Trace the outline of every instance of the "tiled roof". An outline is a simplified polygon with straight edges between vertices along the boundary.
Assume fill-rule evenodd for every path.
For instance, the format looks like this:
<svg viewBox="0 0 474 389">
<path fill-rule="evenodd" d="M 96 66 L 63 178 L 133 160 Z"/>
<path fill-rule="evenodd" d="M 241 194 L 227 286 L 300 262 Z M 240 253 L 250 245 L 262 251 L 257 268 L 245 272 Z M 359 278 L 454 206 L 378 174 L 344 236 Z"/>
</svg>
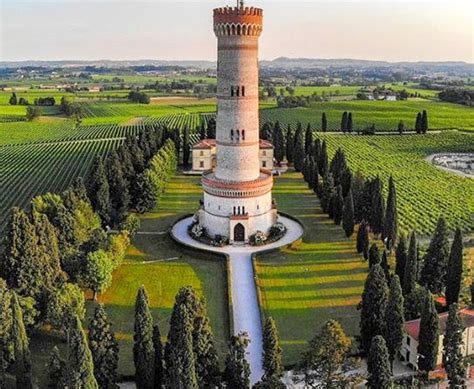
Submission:
<svg viewBox="0 0 474 389">
<path fill-rule="evenodd" d="M 203 139 L 205 140 L 201 140 L 193 146 L 193 149 L 210 149 L 216 146 L 216 140 L 214 139 Z"/>
<path fill-rule="evenodd" d="M 273 146 L 271 142 L 261 139 L 260 142 L 259 147 L 260 145 L 260 149 L 273 149 Z"/>
<path fill-rule="evenodd" d="M 474 327 L 474 308 L 467 308 L 459 311 L 459 312 L 464 328 Z M 410 321 L 406 322 L 404 326 L 406 333 L 416 340 L 418 340 L 419 333 L 420 327 L 420 319 Z M 439 323 L 439 330 L 440 334 L 444 334 L 446 329 L 446 325 L 448 317 L 448 312 L 446 312 L 438 315 Z"/>
</svg>

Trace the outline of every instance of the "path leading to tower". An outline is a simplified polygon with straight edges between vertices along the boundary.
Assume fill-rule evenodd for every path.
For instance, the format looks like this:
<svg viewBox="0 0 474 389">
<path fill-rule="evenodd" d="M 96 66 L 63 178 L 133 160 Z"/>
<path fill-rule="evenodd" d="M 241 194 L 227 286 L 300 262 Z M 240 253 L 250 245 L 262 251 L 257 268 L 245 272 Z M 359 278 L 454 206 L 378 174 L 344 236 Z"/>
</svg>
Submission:
<svg viewBox="0 0 474 389">
<path fill-rule="evenodd" d="M 194 240 L 189 236 L 187 229 L 192 221 L 192 217 L 181 220 L 174 225 L 171 232 L 175 239 L 188 246 L 216 253 L 225 254 L 229 257 L 231 291 L 233 312 L 234 334 L 244 331 L 248 333 L 251 341 L 248 350 L 247 360 L 251 369 L 251 385 L 257 383 L 263 375 L 262 358 L 262 327 L 261 316 L 252 261 L 252 255 L 262 251 L 276 249 L 286 246 L 299 239 L 303 235 L 304 229 L 298 222 L 280 215 L 278 220 L 287 226 L 287 234 L 279 241 L 262 247 L 244 246 L 229 246 L 221 248 L 210 247 Z"/>
</svg>

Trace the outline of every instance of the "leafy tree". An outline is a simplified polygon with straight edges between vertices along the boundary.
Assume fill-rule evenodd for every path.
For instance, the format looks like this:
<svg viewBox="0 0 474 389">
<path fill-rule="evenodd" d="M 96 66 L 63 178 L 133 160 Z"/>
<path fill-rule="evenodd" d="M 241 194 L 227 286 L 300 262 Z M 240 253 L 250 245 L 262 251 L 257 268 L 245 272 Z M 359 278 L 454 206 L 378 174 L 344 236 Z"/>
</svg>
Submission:
<svg viewBox="0 0 474 389">
<path fill-rule="evenodd" d="M 31 121 L 39 117 L 43 114 L 43 110 L 38 106 L 27 106 L 26 111 L 26 117 L 27 121 Z"/>
<path fill-rule="evenodd" d="M 106 176 L 105 169 L 102 158 L 98 157 L 95 162 L 89 182 L 88 193 L 91 202 L 94 209 L 101 218 L 103 225 L 109 224 L 111 219 L 110 217 L 112 209 L 112 207 L 109 190 L 109 183 Z"/>
<path fill-rule="evenodd" d="M 369 274 L 366 280 L 362 297 L 360 323 L 360 339 L 361 347 L 364 352 L 368 353 L 371 345 L 371 340 L 375 335 L 385 335 L 385 321 L 386 309 L 388 301 L 388 289 L 386 279 L 380 264 L 376 264 L 370 268 Z"/>
<path fill-rule="evenodd" d="M 92 319 L 89 326 L 89 345 L 92 355 L 94 367 L 94 374 L 100 388 L 109 389 L 113 389 L 118 387 L 116 384 L 118 361 L 118 343 L 112 330 L 111 325 L 103 305 L 99 304 L 96 308 Z"/>
<path fill-rule="evenodd" d="M 354 217 L 354 205 L 352 191 L 350 188 L 349 191 L 344 201 L 343 218 L 342 222 L 345 233 L 348 238 L 351 237 L 354 231 L 355 224 Z"/>
<path fill-rule="evenodd" d="M 154 325 L 153 332 L 153 342 L 155 354 L 154 362 L 154 384 L 155 388 L 161 388 L 165 383 L 164 359 L 163 358 L 163 345 L 161 341 L 161 333 L 158 325 Z"/>
<path fill-rule="evenodd" d="M 72 327 L 68 338 L 69 348 L 69 356 L 67 364 L 68 380 L 68 387 L 75 388 L 86 388 L 95 389 L 99 387 L 94 374 L 94 367 L 92 355 L 87 342 L 86 336 L 83 330 L 81 322 L 76 316 L 72 321 Z"/>
<path fill-rule="evenodd" d="M 246 359 L 246 350 L 249 344 L 250 340 L 247 333 L 240 333 L 236 336 L 232 336 L 230 341 L 228 353 L 225 363 L 224 380 L 228 388 L 243 389 L 248 389 L 250 382 L 250 367 Z"/>
<path fill-rule="evenodd" d="M 434 369 L 436 365 L 439 345 L 439 328 L 438 315 L 436 311 L 434 301 L 429 291 L 426 293 L 425 302 L 422 311 L 420 322 L 420 327 L 418 341 L 418 347 L 417 351 L 419 355 L 418 364 L 418 369 L 427 375 L 430 371 Z"/>
<path fill-rule="evenodd" d="M 85 316 L 85 306 L 84 295 L 81 289 L 77 285 L 70 283 L 64 283 L 54 290 L 54 291 L 50 296 L 48 300 L 46 316 L 49 323 L 50 323 L 56 328 L 66 332 L 71 325 L 73 318 L 77 317 L 81 320 L 83 320 Z"/>
<path fill-rule="evenodd" d="M 81 284 L 85 287 L 91 289 L 93 292 L 93 298 L 96 302 L 98 292 L 101 293 L 110 287 L 112 280 L 112 275 L 113 267 L 111 259 L 108 253 L 103 250 L 97 250 L 99 251 L 92 252 L 88 254 L 85 263 L 84 269 L 80 277 L 81 279 Z"/>
<path fill-rule="evenodd" d="M 447 231 L 445 219 L 441 217 L 438 221 L 437 226 L 424 259 L 424 265 L 421 274 L 420 283 L 428 289 L 432 294 L 440 294 L 444 289 L 449 253 L 448 233 Z"/>
<path fill-rule="evenodd" d="M 310 122 L 308 124 L 305 133 L 305 152 L 306 154 L 310 153 L 313 142 L 313 133 Z"/>
<path fill-rule="evenodd" d="M 18 104 L 18 100 L 15 92 L 13 92 L 9 100 L 9 104 L 12 105 L 16 105 Z"/>
<path fill-rule="evenodd" d="M 351 346 L 351 339 L 345 333 L 340 323 L 334 320 L 329 320 L 323 326 L 320 333 L 316 334 L 310 342 L 307 351 L 303 352 L 301 368 L 304 374 L 304 382 L 309 387 L 333 388 L 340 387 L 344 387 L 348 384 L 346 375 L 343 368 L 347 363 Z"/>
<path fill-rule="evenodd" d="M 340 225 L 343 217 L 344 199 L 342 193 L 342 186 L 338 185 L 332 199 L 332 210 L 334 221 L 336 225 Z"/>
<path fill-rule="evenodd" d="M 190 143 L 190 139 L 189 128 L 186 127 L 183 132 L 183 163 L 184 167 L 188 167 L 190 163 L 191 148 Z"/>
<path fill-rule="evenodd" d="M 375 265 L 378 264 L 380 265 L 381 264 L 381 260 L 379 251 L 378 247 L 376 243 L 374 243 L 370 246 L 369 253 L 369 268 L 371 268 Z"/>
<path fill-rule="evenodd" d="M 322 132 L 327 132 L 328 128 L 328 126 L 326 114 L 324 111 L 322 114 L 322 122 L 321 124 Z"/>
<path fill-rule="evenodd" d="M 396 190 L 395 185 L 392 175 L 389 180 L 389 191 L 387 201 L 387 205 L 385 214 L 383 236 L 387 249 L 391 250 L 397 239 L 398 227 L 398 216 L 397 211 Z"/>
<path fill-rule="evenodd" d="M 137 211 L 142 214 L 146 212 L 150 211 L 156 207 L 157 201 L 157 191 L 156 184 L 154 180 L 154 176 L 152 172 L 147 169 L 141 174 L 137 177 L 136 184 L 137 190 L 140 194 L 138 198 L 135 206 Z"/>
<path fill-rule="evenodd" d="M 404 300 L 398 275 L 394 275 L 390 283 L 389 296 L 385 318 L 386 326 L 385 338 L 387 342 L 388 350 L 393 372 L 393 361 L 401 349 L 404 335 Z"/>
<path fill-rule="evenodd" d="M 66 362 L 61 358 L 58 347 L 54 346 L 49 358 L 48 367 L 48 389 L 60 389 L 64 388 L 67 383 L 65 381 L 67 377 L 65 376 L 66 366 Z"/>
<path fill-rule="evenodd" d="M 466 364 L 463 357 L 461 349 L 463 342 L 463 333 L 464 329 L 459 315 L 457 303 L 452 303 L 449 308 L 449 313 L 447 322 L 445 335 L 443 339 L 443 366 L 445 369 L 448 377 L 450 389 L 466 388 Z"/>
<path fill-rule="evenodd" d="M 285 156 L 285 146 L 284 141 L 283 134 L 279 121 L 277 121 L 274 126 L 273 131 L 274 156 L 277 162 L 277 163 L 281 163 L 283 160 Z"/>
<path fill-rule="evenodd" d="M 13 317 L 12 316 L 11 304 L 12 294 L 7 285 L 4 279 L 0 278 L 0 388 L 5 388 L 5 375 L 9 360 L 13 358 L 11 343 L 11 329 Z"/>
<path fill-rule="evenodd" d="M 368 388 L 377 389 L 386 389 L 391 388 L 391 372 L 389 359 L 389 355 L 384 337 L 377 335 L 372 340 L 367 363 L 368 374 L 367 385 Z"/>
<path fill-rule="evenodd" d="M 395 267 L 395 273 L 399 278 L 402 283 L 403 283 L 404 279 L 405 265 L 406 267 L 407 257 L 407 244 L 406 240 L 405 235 L 402 234 L 398 242 L 395 253 L 396 262 Z"/>
<path fill-rule="evenodd" d="M 133 348 L 135 368 L 136 372 L 135 377 L 136 384 L 138 389 L 144 389 L 153 388 L 155 353 L 153 339 L 153 319 L 149 307 L 147 293 L 142 285 L 138 291 L 135 306 L 134 342 L 134 348 Z"/>
<path fill-rule="evenodd" d="M 463 267 L 463 248 L 462 233 L 460 228 L 457 228 L 454 237 L 452 244 L 447 267 L 446 298 L 447 304 L 450 305 L 458 302 L 462 279 Z"/>
<path fill-rule="evenodd" d="M 283 375 L 282 354 L 282 350 L 280 346 L 279 336 L 275 321 L 270 316 L 266 321 L 263 334 L 263 356 L 262 354 L 263 361 L 264 375 L 261 382 L 265 383 L 276 382 L 280 380 Z"/>
<path fill-rule="evenodd" d="M 289 164 L 293 163 L 294 151 L 294 144 L 293 133 L 289 124 L 287 129 L 286 136 L 286 154 L 287 160 Z"/>
<path fill-rule="evenodd" d="M 33 387 L 32 380 L 31 363 L 29 346 L 29 342 L 23 320 L 23 315 L 17 293 L 12 291 L 11 307 L 12 311 L 11 338 L 13 342 L 14 360 L 14 371 L 16 378 L 16 383 L 17 387 L 27 389 Z"/>
</svg>

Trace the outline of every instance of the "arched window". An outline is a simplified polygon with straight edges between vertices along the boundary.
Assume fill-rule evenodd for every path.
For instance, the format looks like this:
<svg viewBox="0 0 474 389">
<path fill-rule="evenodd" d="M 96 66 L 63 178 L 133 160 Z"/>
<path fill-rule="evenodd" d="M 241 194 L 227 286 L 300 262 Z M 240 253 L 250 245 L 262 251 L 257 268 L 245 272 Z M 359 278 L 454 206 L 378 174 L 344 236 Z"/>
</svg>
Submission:
<svg viewBox="0 0 474 389">
<path fill-rule="evenodd" d="M 241 35 L 241 25 L 237 25 L 237 35 Z"/>
<path fill-rule="evenodd" d="M 237 140 L 236 138 L 237 142 L 240 140 L 240 131 L 238 130 L 236 130 Z"/>
<path fill-rule="evenodd" d="M 244 98 L 245 94 L 245 86 L 240 87 L 242 88 L 242 92 L 241 94 Z"/>
<path fill-rule="evenodd" d="M 229 25 L 227 27 L 227 35 L 231 35 L 231 29 Z"/>
<path fill-rule="evenodd" d="M 235 30 L 235 25 L 232 25 L 232 35 L 235 35 L 236 29 Z"/>
<path fill-rule="evenodd" d="M 241 135 L 242 133 L 242 140 L 246 141 L 245 140 L 245 130 L 242 130 Z"/>
<path fill-rule="evenodd" d="M 236 212 L 236 208 L 234 205 L 233 209 L 233 213 L 235 216 Z"/>
<path fill-rule="evenodd" d="M 244 216 L 245 214 L 245 207 L 242 207 L 242 212 Z"/>
<path fill-rule="evenodd" d="M 239 97 L 240 95 L 240 88 L 238 85 L 236 88 L 236 96 Z"/>
<path fill-rule="evenodd" d="M 235 96 L 234 95 L 234 88 L 232 85 L 230 88 L 231 93 L 231 97 Z"/>
<path fill-rule="evenodd" d="M 234 139 L 234 131 L 233 128 L 230 132 L 230 137 L 232 142 Z"/>
</svg>

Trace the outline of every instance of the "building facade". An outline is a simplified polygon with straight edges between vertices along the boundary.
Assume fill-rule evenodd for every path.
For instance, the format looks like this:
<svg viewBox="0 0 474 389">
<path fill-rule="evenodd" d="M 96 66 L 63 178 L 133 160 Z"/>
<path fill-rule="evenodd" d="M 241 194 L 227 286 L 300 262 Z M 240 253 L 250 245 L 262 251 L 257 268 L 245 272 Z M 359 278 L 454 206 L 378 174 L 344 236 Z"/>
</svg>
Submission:
<svg viewBox="0 0 474 389">
<path fill-rule="evenodd" d="M 202 172 L 214 169 L 216 166 L 216 141 L 212 139 L 206 139 L 200 141 L 193 146 L 192 151 L 192 171 L 198 172 Z M 274 148 L 272 144 L 265 140 L 260 140 L 259 149 L 259 158 L 260 168 L 272 171 L 274 166 L 273 162 Z"/>
<path fill-rule="evenodd" d="M 420 328 L 420 319 L 405 322 L 404 329 L 405 334 L 400 353 L 401 360 L 417 369 L 419 356 L 417 351 L 418 347 L 418 339 Z M 462 355 L 466 357 L 469 356 L 474 355 L 474 309 L 468 308 L 458 311 L 464 328 L 463 335 L 463 344 L 461 348 Z M 438 315 L 439 331 L 439 342 L 437 360 L 436 362 L 437 366 L 441 366 L 442 362 L 443 348 L 443 341 L 448 317 L 448 313 L 446 312 Z"/>
<path fill-rule="evenodd" d="M 250 236 L 259 231 L 267 233 L 272 225 L 276 223 L 277 213 L 272 198 L 273 177 L 271 171 L 260 167 L 259 152 L 259 91 L 258 42 L 263 26 L 263 10 L 258 8 L 245 7 L 241 1 L 237 7 L 218 8 L 214 10 L 214 31 L 218 40 L 217 83 L 217 101 L 218 107 L 216 133 L 216 165 L 214 171 L 204 173 L 202 179 L 203 195 L 202 206 L 198 213 L 199 222 L 211 237 L 219 235 L 229 238 L 230 243 L 248 242 Z"/>
</svg>

